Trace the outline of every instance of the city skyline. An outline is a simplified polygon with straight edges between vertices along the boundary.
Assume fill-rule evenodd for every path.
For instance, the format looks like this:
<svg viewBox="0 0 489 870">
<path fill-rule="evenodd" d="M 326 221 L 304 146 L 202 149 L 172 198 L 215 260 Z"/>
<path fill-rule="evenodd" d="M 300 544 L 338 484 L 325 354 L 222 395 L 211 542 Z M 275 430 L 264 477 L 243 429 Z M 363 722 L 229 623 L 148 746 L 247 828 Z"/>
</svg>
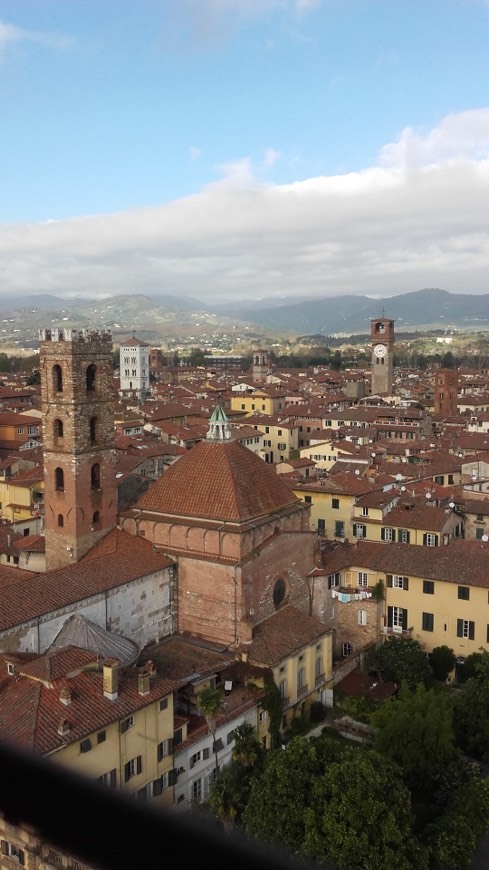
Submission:
<svg viewBox="0 0 489 870">
<path fill-rule="evenodd" d="M 489 110 L 485 88 L 489 66 L 486 48 L 489 4 L 480 0 L 387 3 L 370 0 L 181 0 L 177 2 L 106 2 L 91 8 L 78 0 L 65 5 L 46 0 L 0 0 L 1 141 L 0 254 L 3 293 L 99 297 L 128 293 L 189 295 L 209 304 L 236 299 L 338 296 L 342 293 L 387 297 L 431 286 L 457 293 L 485 293 L 489 250 L 485 219 L 489 171 Z"/>
</svg>

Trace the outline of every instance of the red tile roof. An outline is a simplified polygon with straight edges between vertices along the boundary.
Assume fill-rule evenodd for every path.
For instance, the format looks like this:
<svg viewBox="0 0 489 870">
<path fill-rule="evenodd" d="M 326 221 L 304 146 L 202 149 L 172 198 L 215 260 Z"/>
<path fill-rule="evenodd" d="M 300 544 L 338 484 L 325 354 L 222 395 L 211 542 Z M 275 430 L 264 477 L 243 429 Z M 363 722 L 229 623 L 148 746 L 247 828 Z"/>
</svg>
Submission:
<svg viewBox="0 0 489 870">
<path fill-rule="evenodd" d="M 244 521 L 267 514 L 300 502 L 289 487 L 276 473 L 274 469 L 237 441 L 218 441 L 204 440 L 193 447 L 142 495 L 135 507 L 139 509 L 174 515 L 226 521 Z"/>
</svg>

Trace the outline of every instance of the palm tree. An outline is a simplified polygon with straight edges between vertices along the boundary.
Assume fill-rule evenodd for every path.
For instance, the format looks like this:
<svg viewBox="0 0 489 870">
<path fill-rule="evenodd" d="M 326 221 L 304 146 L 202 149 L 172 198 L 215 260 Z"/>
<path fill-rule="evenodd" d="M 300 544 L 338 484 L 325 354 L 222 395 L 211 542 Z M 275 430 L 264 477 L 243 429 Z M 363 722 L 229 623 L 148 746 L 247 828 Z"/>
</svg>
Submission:
<svg viewBox="0 0 489 870">
<path fill-rule="evenodd" d="M 235 762 L 248 769 L 252 768 L 261 756 L 263 751 L 256 731 L 252 725 L 248 722 L 244 722 L 234 730 L 234 745 L 232 753 L 232 758 Z"/>
<path fill-rule="evenodd" d="M 209 731 L 213 737 L 213 745 L 215 757 L 215 765 L 216 773 L 218 770 L 218 761 L 215 735 L 216 733 L 218 713 L 221 708 L 222 704 L 221 694 L 218 688 L 206 687 L 197 696 L 198 705 L 206 721 Z"/>
</svg>

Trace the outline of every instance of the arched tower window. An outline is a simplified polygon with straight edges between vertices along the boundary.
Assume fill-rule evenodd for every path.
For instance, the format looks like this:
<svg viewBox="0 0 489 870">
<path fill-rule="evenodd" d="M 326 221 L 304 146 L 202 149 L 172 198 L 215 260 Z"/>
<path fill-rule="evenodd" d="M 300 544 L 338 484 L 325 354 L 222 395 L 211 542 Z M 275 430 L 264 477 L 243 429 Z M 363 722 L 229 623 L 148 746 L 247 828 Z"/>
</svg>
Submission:
<svg viewBox="0 0 489 870">
<path fill-rule="evenodd" d="M 62 368 L 59 364 L 55 364 L 52 371 L 53 379 L 53 388 L 55 392 L 62 392 L 63 390 Z"/>
<path fill-rule="evenodd" d="M 93 416 L 90 420 L 90 442 L 94 445 L 97 441 L 97 436 L 98 422 L 97 417 Z"/>
<path fill-rule="evenodd" d="M 58 438 L 63 438 L 63 424 L 62 419 L 56 418 L 53 423 L 53 436 L 55 440 L 60 439 Z"/>
<path fill-rule="evenodd" d="M 100 465 L 96 462 L 91 468 L 91 489 L 96 490 L 100 489 Z"/>
<path fill-rule="evenodd" d="M 96 386 L 96 365 L 92 363 L 87 367 L 86 374 L 86 387 L 87 391 L 91 391 L 95 390 Z"/>
<path fill-rule="evenodd" d="M 63 527 L 64 525 L 64 518 L 62 514 L 58 514 L 57 521 L 58 528 L 59 527 Z"/>
<path fill-rule="evenodd" d="M 97 527 L 99 526 L 100 522 L 100 511 L 96 510 L 93 514 L 92 521 L 92 526 L 96 528 Z"/>
<path fill-rule="evenodd" d="M 64 491 L 64 472 L 62 468 L 58 467 L 55 470 L 55 489 L 58 491 Z"/>
<path fill-rule="evenodd" d="M 279 578 L 276 582 L 274 586 L 273 593 L 273 602 L 276 610 L 278 609 L 284 601 L 286 594 L 286 584 L 283 578 Z"/>
</svg>

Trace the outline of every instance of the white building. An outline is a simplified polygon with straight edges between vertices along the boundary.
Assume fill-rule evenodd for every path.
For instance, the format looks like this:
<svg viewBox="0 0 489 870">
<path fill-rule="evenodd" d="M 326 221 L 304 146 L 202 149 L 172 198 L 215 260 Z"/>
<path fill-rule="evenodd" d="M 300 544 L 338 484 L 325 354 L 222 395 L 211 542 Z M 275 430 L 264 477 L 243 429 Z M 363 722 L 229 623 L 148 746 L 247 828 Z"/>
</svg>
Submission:
<svg viewBox="0 0 489 870">
<path fill-rule="evenodd" d="M 139 398 L 145 398 L 149 388 L 149 345 L 134 337 L 133 337 L 120 346 L 120 388 L 121 392 L 135 396 Z"/>
</svg>

